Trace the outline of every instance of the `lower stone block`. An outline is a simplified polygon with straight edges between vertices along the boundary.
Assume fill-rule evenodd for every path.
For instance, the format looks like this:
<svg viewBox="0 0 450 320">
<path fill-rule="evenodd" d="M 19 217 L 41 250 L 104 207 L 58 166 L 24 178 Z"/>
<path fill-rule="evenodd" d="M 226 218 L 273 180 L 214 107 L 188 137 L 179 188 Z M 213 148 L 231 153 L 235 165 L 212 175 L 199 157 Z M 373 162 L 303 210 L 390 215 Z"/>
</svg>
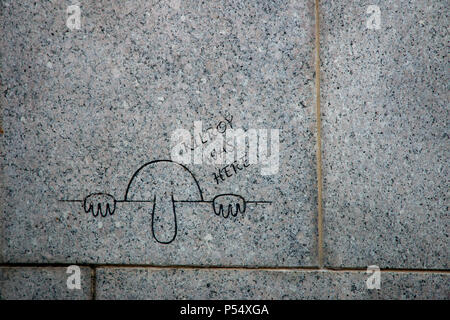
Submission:
<svg viewBox="0 0 450 320">
<path fill-rule="evenodd" d="M 96 299 L 252 299 L 449 299 L 449 273 L 388 272 L 380 271 L 380 289 L 368 289 L 366 283 L 368 278 L 375 274 L 368 274 L 364 271 L 353 272 L 335 271 L 309 271 L 285 270 L 275 271 L 248 269 L 213 269 L 147 268 L 102 268 L 97 270 Z"/>
<path fill-rule="evenodd" d="M 89 300 L 92 296 L 92 290 L 91 269 L 86 267 L 80 267 L 79 271 L 62 267 L 0 267 L 0 299 L 4 300 Z M 77 289 L 77 281 L 78 273 L 80 277 L 79 289 Z"/>
</svg>

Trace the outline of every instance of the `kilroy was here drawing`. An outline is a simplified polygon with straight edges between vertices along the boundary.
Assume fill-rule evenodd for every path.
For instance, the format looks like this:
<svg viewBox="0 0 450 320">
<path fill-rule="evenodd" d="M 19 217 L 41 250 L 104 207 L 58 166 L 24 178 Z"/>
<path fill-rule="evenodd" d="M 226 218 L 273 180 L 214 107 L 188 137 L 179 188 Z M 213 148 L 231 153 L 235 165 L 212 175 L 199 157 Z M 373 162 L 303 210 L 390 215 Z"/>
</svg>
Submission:
<svg viewBox="0 0 450 320">
<path fill-rule="evenodd" d="M 79 202 L 84 211 L 99 219 L 110 218 L 116 214 L 127 214 L 116 209 L 116 203 L 147 203 L 151 204 L 148 216 L 151 221 L 151 233 L 154 240 L 160 244 L 169 244 L 176 240 L 178 231 L 182 226 L 178 226 L 177 209 L 178 204 L 201 203 L 210 205 L 213 216 L 224 218 L 237 217 L 248 210 L 247 204 L 271 204 L 272 200 L 262 199 L 246 199 L 242 195 L 234 193 L 220 193 L 210 199 L 205 199 L 203 190 L 193 171 L 188 168 L 192 158 L 195 164 L 200 164 L 197 157 L 200 147 L 188 148 L 188 151 L 193 151 L 193 157 L 186 152 L 186 142 L 192 141 L 189 131 L 177 130 L 172 137 L 172 142 L 177 141 L 172 149 L 172 159 L 158 159 L 147 162 L 142 165 L 132 174 L 127 186 L 124 196 L 118 199 L 114 196 L 105 192 L 98 192 L 89 194 L 83 199 L 60 199 L 64 202 Z M 230 162 L 229 168 L 241 168 L 257 163 L 259 159 L 264 159 L 267 166 L 267 131 L 234 129 L 227 130 L 226 135 L 216 129 L 213 136 L 213 145 L 221 145 L 220 152 L 214 152 L 215 163 Z M 278 155 L 279 132 L 271 132 L 271 159 Z M 249 146 L 247 159 L 240 165 L 238 160 L 234 159 L 236 150 L 238 159 L 242 160 L 247 145 Z M 227 165 L 223 170 L 224 176 L 228 176 Z M 194 135 L 198 128 L 198 121 L 194 125 Z M 180 147 L 184 148 L 184 154 L 180 156 Z M 267 167 L 262 169 L 263 174 L 268 172 Z M 218 159 L 219 154 L 223 155 L 222 159 Z M 227 158 L 225 154 L 234 156 Z M 213 174 L 217 182 L 217 175 Z M 234 145 L 228 142 L 233 141 Z"/>
</svg>

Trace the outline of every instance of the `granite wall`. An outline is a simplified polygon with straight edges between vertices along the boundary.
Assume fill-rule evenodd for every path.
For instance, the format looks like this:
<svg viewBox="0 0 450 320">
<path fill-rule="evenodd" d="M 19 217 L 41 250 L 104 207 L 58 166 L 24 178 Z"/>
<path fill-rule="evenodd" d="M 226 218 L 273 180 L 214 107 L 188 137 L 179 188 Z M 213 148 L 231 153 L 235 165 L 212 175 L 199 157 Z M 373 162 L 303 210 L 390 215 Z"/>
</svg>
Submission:
<svg viewBox="0 0 450 320">
<path fill-rule="evenodd" d="M 1 166 L 0 299 L 449 299 L 448 126 L 448 0 L 355 1 L 269 0 L 209 1 L 6 1 L 0 3 Z"/>
</svg>

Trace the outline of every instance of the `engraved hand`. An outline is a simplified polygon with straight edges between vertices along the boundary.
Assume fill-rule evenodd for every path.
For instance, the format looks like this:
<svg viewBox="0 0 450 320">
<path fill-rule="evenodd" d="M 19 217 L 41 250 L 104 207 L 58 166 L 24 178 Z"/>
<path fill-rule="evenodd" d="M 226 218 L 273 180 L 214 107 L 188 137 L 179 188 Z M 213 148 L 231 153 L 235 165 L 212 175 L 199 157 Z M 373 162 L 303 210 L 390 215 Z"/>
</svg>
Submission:
<svg viewBox="0 0 450 320">
<path fill-rule="evenodd" d="M 240 195 L 228 194 L 221 194 L 216 196 L 213 200 L 213 205 L 214 213 L 219 216 L 221 215 L 224 219 L 230 216 L 230 215 L 236 217 L 239 212 L 244 213 L 246 209 L 246 202 L 244 198 Z"/>
<path fill-rule="evenodd" d="M 115 210 L 116 202 L 113 196 L 108 194 L 102 193 L 96 193 L 88 195 L 85 199 L 83 203 L 83 207 L 86 213 L 91 212 L 94 217 L 96 217 L 100 214 L 101 217 L 106 217 L 108 214 L 113 215 Z"/>
</svg>

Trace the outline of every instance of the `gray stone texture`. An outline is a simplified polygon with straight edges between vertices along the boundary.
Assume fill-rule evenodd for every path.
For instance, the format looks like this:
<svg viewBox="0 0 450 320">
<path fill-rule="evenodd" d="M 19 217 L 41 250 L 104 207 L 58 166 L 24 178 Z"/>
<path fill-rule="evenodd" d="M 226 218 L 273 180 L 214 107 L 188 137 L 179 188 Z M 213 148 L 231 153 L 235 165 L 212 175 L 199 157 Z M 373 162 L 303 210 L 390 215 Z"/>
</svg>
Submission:
<svg viewBox="0 0 450 320">
<path fill-rule="evenodd" d="M 368 275 L 364 272 L 324 271 L 294 271 L 290 270 L 280 271 L 212 269 L 169 269 L 147 268 L 99 268 L 97 272 L 96 299 L 103 299 L 277 299 L 450 299 L 449 282 L 449 275 L 441 273 L 387 272 L 381 272 L 381 280 L 380 289 L 367 290 L 366 283 Z"/>
<path fill-rule="evenodd" d="M 3 132 L 1 146 L 3 214 L 2 255 L 3 262 L 98 263 L 172 265 L 250 265 L 279 266 L 317 265 L 315 139 L 313 84 L 314 5 L 312 1 L 87 1 L 81 3 L 81 30 L 70 31 L 66 25 L 66 8 L 72 1 L 34 2 L 2 1 L 1 73 Z M 103 218 L 84 213 L 81 202 L 59 202 L 60 199 L 82 200 L 91 193 L 102 192 L 122 201 L 131 176 L 143 164 L 156 159 L 170 159 L 171 135 L 179 127 L 192 131 L 194 121 L 202 121 L 203 131 L 212 126 L 224 128 L 228 114 L 234 128 L 280 129 L 280 161 L 278 174 L 262 176 L 260 165 L 252 165 L 217 184 L 212 174 L 224 165 L 196 164 L 188 165 L 200 184 L 206 201 L 221 193 L 236 193 L 248 200 L 271 200 L 272 204 L 248 204 L 245 214 L 225 219 L 215 215 L 210 203 L 177 204 L 178 232 L 176 240 L 169 245 L 161 245 L 152 238 L 150 212 L 152 203 L 118 203 L 114 215 Z M 155 171 L 153 176 L 170 188 L 171 182 L 182 195 L 191 194 L 181 187 L 186 181 L 173 170 L 167 168 Z M 154 230 L 163 242 L 169 240 L 174 229 L 170 214 L 159 218 Z M 148 174 L 140 180 L 130 199 L 156 196 Z M 166 188 L 159 199 L 168 200 L 171 190 Z M 157 207 L 171 210 L 171 203 L 166 201 Z"/>
<path fill-rule="evenodd" d="M 0 300 L 87 300 L 92 298 L 92 290 L 91 269 L 86 267 L 80 267 L 81 275 L 80 289 L 68 289 L 67 282 L 68 277 L 74 273 L 66 274 L 67 268 L 63 267 L 0 267 Z"/>
<path fill-rule="evenodd" d="M 66 25 L 68 1 L 5 1 L 0 1 L 0 264 L 0 299 L 104 299 L 449 299 L 448 138 L 448 20 L 449 2 L 444 0 L 390 1 L 320 1 L 320 26 L 323 181 L 324 270 L 318 268 L 317 200 L 314 44 L 315 40 L 314 0 L 179 0 L 81 1 L 81 30 L 69 30 Z M 182 166 L 167 162 L 150 163 L 130 180 L 138 168 L 151 161 L 171 158 L 171 136 L 178 128 L 192 131 L 195 121 L 202 121 L 204 146 L 214 145 L 210 129 L 280 129 L 279 172 L 263 176 L 261 163 L 233 171 L 217 183 L 214 176 L 223 165 L 205 163 Z M 265 200 L 273 203 L 247 203 L 246 212 L 224 218 L 215 214 L 211 201 L 217 194 L 237 194 L 251 201 Z M 77 263 L 97 267 L 95 285 L 91 268 L 82 267 L 82 290 L 68 290 L 66 268 L 48 266 Z M 369 264 L 392 270 L 381 272 L 381 290 L 367 290 L 364 270 Z M 381 10 L 381 29 L 369 30 L 366 25 L 368 5 L 378 5 Z M 96 216 L 84 209 L 97 204 L 115 206 L 114 215 Z M 242 199 L 227 195 L 217 203 L 238 202 Z M 176 229 L 171 211 L 176 206 L 177 237 L 168 245 Z M 152 233 L 152 201 L 157 202 Z"/>
<path fill-rule="evenodd" d="M 448 168 L 449 143 L 448 136 L 448 86 L 449 82 L 448 43 L 448 1 L 342 1 L 321 1 L 321 86 L 323 121 L 324 213 L 325 265 L 337 267 L 364 267 L 374 264 L 384 268 L 449 269 Z M 378 5 L 381 11 L 381 30 L 366 29 L 368 5 Z"/>
</svg>

